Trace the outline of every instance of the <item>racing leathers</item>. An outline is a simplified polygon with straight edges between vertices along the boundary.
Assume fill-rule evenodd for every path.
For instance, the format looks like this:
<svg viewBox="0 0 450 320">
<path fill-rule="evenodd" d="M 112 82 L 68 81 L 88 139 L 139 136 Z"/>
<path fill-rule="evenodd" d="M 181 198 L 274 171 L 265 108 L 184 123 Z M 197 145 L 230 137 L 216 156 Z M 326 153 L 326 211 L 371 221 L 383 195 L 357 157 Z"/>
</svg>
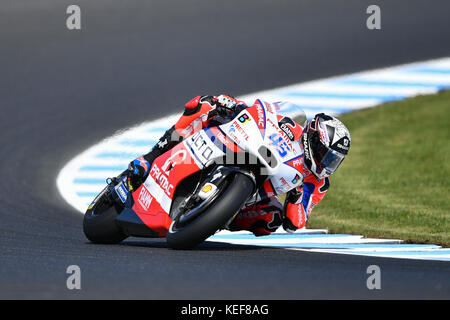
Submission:
<svg viewBox="0 0 450 320">
<path fill-rule="evenodd" d="M 268 235 L 276 230 L 282 225 L 286 231 L 291 232 L 304 227 L 311 211 L 323 198 L 329 186 L 329 177 L 319 180 L 303 165 L 303 157 L 296 169 L 303 174 L 303 184 L 289 191 L 286 195 L 284 206 L 278 198 L 276 190 L 271 187 L 270 183 L 266 183 L 258 192 L 258 201 L 252 203 L 240 211 L 227 227 L 229 231 L 247 230 L 252 232 L 257 236 Z M 147 177 L 152 164 L 155 159 L 172 148 L 184 139 L 203 128 L 215 126 L 228 122 L 247 107 L 245 103 L 227 95 L 216 96 L 198 96 L 187 102 L 183 113 L 174 126 L 167 130 L 150 152 L 134 160 L 129 164 L 128 172 L 131 189 L 137 189 Z"/>
</svg>

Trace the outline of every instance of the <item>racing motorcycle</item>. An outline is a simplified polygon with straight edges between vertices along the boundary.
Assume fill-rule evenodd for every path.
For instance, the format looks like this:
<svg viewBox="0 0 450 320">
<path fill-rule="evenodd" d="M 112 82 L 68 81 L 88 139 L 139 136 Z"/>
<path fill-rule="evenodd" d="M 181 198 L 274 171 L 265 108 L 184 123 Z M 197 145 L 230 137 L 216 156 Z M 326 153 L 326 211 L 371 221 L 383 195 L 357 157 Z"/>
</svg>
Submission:
<svg viewBox="0 0 450 320">
<path fill-rule="evenodd" d="M 296 169 L 301 162 L 302 151 L 298 143 L 293 143 L 286 132 L 278 124 L 277 114 L 288 112 L 296 115 L 296 121 L 303 127 L 307 118 L 299 106 L 289 103 L 273 103 L 257 100 L 252 106 L 240 112 L 232 121 L 215 127 L 205 128 L 192 134 L 170 150 L 158 157 L 152 164 L 148 176 L 142 185 L 134 191 L 130 186 L 125 172 L 114 178 L 107 179 L 107 185 L 89 206 L 84 216 L 83 227 L 86 236 L 91 242 L 107 244 L 118 243 L 130 236 L 166 238 L 169 247 L 176 249 L 192 249 L 218 231 L 225 228 L 242 208 L 259 200 L 259 191 L 262 187 L 268 195 L 282 194 L 303 183 L 301 173 Z"/>
</svg>

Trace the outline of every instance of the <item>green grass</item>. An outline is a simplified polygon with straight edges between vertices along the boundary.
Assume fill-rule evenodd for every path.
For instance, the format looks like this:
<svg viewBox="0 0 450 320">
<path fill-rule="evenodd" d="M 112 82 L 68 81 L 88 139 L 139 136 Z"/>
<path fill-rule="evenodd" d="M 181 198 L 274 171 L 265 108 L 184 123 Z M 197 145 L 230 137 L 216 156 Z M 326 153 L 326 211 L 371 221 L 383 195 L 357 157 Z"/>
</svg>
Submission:
<svg viewBox="0 0 450 320">
<path fill-rule="evenodd" d="M 407 242 L 439 244 L 450 247 L 450 206 L 449 202 L 450 172 L 450 91 L 444 91 L 435 95 L 421 96 L 403 101 L 387 103 L 380 106 L 351 113 L 339 117 L 350 130 L 352 137 L 351 148 L 349 154 L 338 170 L 331 178 L 331 186 L 323 201 L 315 207 L 307 223 L 307 228 L 327 228 L 332 233 L 341 233 L 360 234 L 370 237 L 393 238 L 403 239 Z"/>
</svg>

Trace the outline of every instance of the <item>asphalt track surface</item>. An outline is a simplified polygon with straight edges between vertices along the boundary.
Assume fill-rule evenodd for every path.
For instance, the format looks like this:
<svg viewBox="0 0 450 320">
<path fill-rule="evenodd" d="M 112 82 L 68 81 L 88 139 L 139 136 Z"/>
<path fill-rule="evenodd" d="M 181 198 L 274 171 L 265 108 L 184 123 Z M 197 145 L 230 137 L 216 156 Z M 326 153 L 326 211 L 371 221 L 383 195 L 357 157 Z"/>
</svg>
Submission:
<svg viewBox="0 0 450 320">
<path fill-rule="evenodd" d="M 366 9 L 371 1 L 174 1 L 76 1 L 82 11 L 82 30 L 70 31 L 65 27 L 66 9 L 72 1 L 15 1 L 0 4 L 0 156 L 0 298 L 119 298 L 160 299 L 340 299 L 392 298 L 450 299 L 450 270 L 448 262 L 406 260 L 314 253 L 207 243 L 192 251 L 176 251 L 168 249 L 163 241 L 132 238 L 116 246 L 93 245 L 86 240 L 82 231 L 82 215 L 66 204 L 57 191 L 55 179 L 62 166 L 78 153 L 116 131 L 137 123 L 180 111 L 185 101 L 198 94 L 225 92 L 238 95 L 288 84 L 379 67 L 450 55 L 449 1 L 376 1 L 382 10 L 382 30 L 371 31 L 366 28 Z M 81 290 L 66 289 L 66 267 L 77 264 L 81 269 Z M 381 268 L 381 290 L 368 290 L 366 268 L 373 263 Z"/>
</svg>

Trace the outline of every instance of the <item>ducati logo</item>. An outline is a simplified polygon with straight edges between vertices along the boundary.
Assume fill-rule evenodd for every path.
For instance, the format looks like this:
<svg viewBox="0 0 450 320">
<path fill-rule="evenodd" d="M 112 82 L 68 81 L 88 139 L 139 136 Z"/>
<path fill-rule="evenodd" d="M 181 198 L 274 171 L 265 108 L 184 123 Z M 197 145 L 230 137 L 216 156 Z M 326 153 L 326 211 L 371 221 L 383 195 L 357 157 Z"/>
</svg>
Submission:
<svg viewBox="0 0 450 320">
<path fill-rule="evenodd" d="M 180 150 L 172 155 L 167 159 L 161 168 L 162 171 L 166 174 L 176 165 L 183 162 L 186 159 L 187 155 L 185 150 Z"/>
</svg>

